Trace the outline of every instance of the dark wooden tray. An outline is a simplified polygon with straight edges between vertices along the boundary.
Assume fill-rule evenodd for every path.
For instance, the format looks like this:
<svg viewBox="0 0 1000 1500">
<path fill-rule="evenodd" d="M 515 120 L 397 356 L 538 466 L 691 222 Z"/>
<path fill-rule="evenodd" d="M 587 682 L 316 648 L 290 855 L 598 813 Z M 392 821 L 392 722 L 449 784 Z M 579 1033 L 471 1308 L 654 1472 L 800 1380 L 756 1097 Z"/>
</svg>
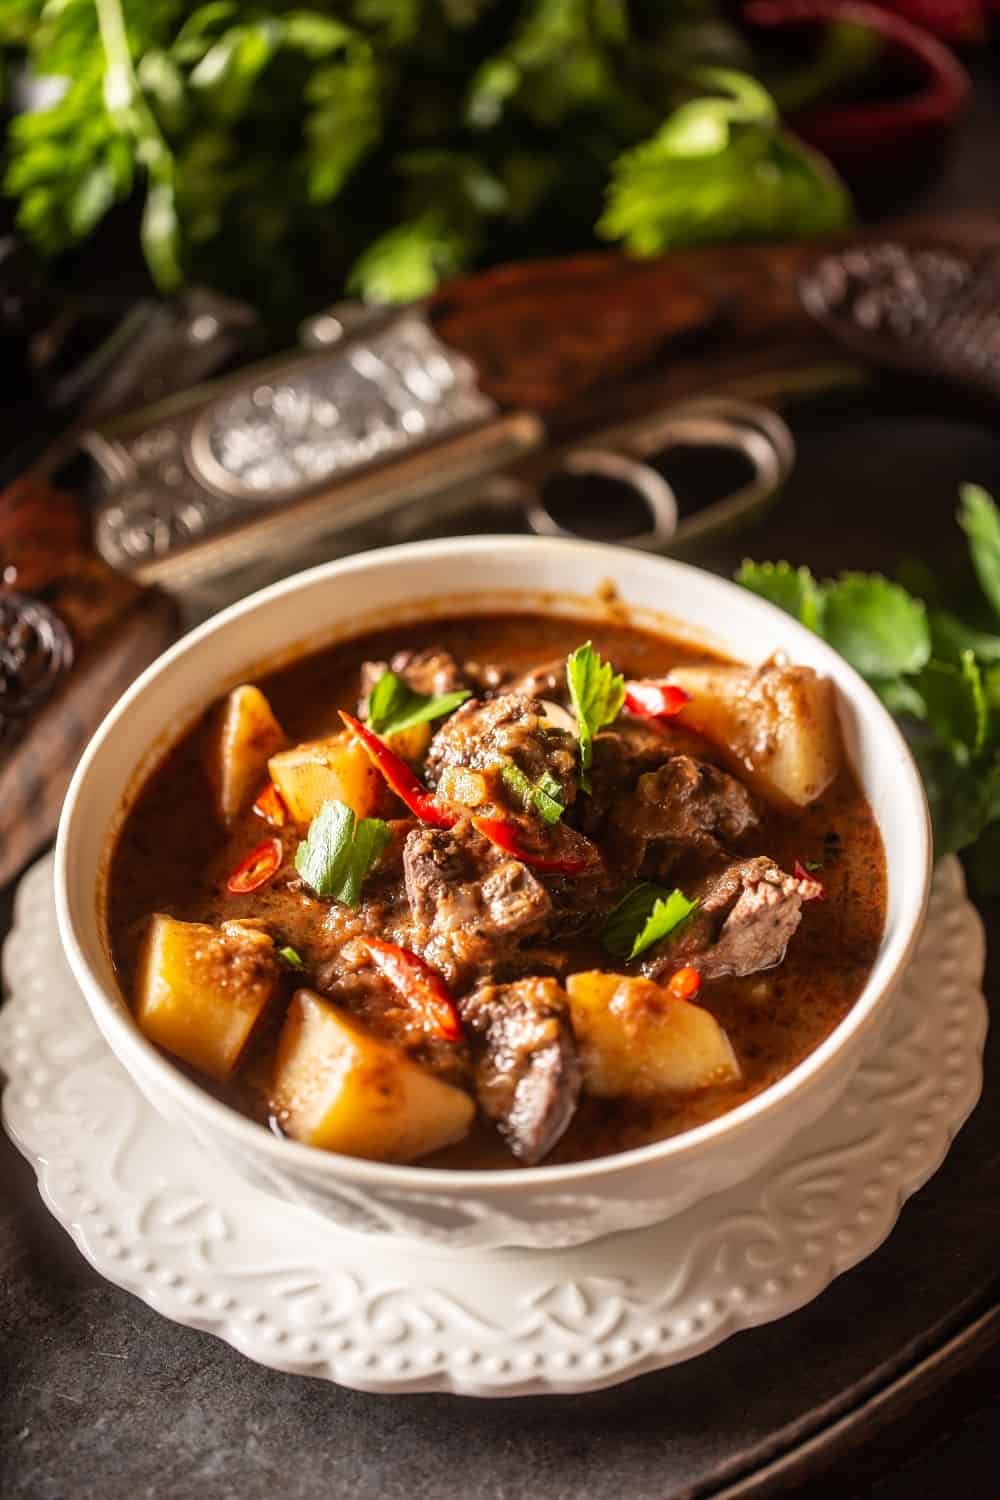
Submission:
<svg viewBox="0 0 1000 1500">
<path fill-rule="evenodd" d="M 966 1420 L 1000 1390 L 997 1198 L 1000 1190 L 1000 1048 L 990 1043 L 985 1097 L 934 1180 L 909 1204 L 887 1244 L 808 1307 L 781 1322 L 737 1336 L 702 1359 L 610 1391 L 581 1397 L 478 1402 L 443 1396 L 370 1397 L 260 1369 L 210 1337 L 174 1325 L 94 1275 L 39 1202 L 30 1173 L 7 1142 L 0 1144 L 0 1373 L 0 1492 L 26 1500 L 100 1492 L 105 1500 L 137 1495 L 348 1496 L 355 1500 L 458 1496 L 463 1500 L 593 1500 L 626 1494 L 633 1500 L 767 1496 L 805 1486 L 810 1500 L 863 1494 L 868 1482 L 949 1436 L 979 1431 Z M 972 477 L 1000 492 L 1000 451 L 993 433 L 974 423 L 866 397 L 839 408 L 802 411 L 795 422 L 802 457 L 791 487 L 769 521 L 712 562 L 727 571 L 743 552 L 808 562 L 821 571 L 847 564 L 891 567 L 903 551 L 938 559 L 963 546 L 952 519 L 958 480 Z M 1000 954 L 1000 907 L 985 913 Z M 900 1470 L 910 1498 L 921 1465 Z M 987 989 L 1000 992 L 995 963 Z M 896 1495 L 890 1479 L 878 1499 Z"/>
</svg>

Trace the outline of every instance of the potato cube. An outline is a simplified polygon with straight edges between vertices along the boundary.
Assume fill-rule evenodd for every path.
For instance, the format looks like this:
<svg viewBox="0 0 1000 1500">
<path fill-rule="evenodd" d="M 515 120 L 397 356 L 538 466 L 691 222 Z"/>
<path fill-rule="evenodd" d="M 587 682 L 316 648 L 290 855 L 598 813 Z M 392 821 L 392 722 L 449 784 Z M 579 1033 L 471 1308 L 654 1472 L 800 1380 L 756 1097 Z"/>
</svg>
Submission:
<svg viewBox="0 0 1000 1500">
<path fill-rule="evenodd" d="M 275 991 L 278 979 L 278 963 L 271 938 L 261 931 L 232 921 L 219 929 L 158 914 L 152 918 L 140 958 L 136 987 L 136 1018 L 141 1029 L 150 1040 L 219 1082 L 231 1076 L 252 1030 Z"/>
<path fill-rule="evenodd" d="M 299 990 L 293 998 L 279 1039 L 270 1104 L 283 1128 L 298 1141 L 346 1155 L 393 1162 L 409 1162 L 459 1140 L 466 1135 L 476 1111 L 471 1097 L 407 1058 L 401 1049 L 372 1035 L 342 1010 L 309 990 Z"/>
<path fill-rule="evenodd" d="M 728 1037 L 711 1014 L 703 1008 L 671 996 L 667 990 L 646 979 L 596 971 L 573 974 L 566 982 L 573 1031 L 578 1045 L 585 1087 L 593 1095 L 601 1097 L 647 1097 L 661 1094 L 689 1092 L 737 1080 L 741 1071 Z"/>
<path fill-rule="evenodd" d="M 382 794 L 383 780 L 361 745 L 350 732 L 345 731 L 329 738 L 303 743 L 272 756 L 268 763 L 269 771 L 282 796 L 292 818 L 300 824 L 308 824 L 327 800 L 338 800 L 350 806 L 359 820 L 376 813 Z"/>
<path fill-rule="evenodd" d="M 785 805 L 804 806 L 820 797 L 840 770 L 844 755 L 833 684 L 807 667 L 792 666 L 773 659 L 759 668 L 719 664 L 675 668 L 668 679 L 691 696 L 676 721 L 697 730 L 727 754 L 737 770 L 764 796 Z"/>
<path fill-rule="evenodd" d="M 257 687 L 248 684 L 233 688 L 213 717 L 206 746 L 205 762 L 220 818 L 228 825 L 253 801 L 265 776 L 268 759 L 286 744 L 286 738 L 265 696 Z"/>
<path fill-rule="evenodd" d="M 398 754 L 410 762 L 420 762 L 426 754 L 432 737 L 432 725 L 425 722 L 385 736 L 386 743 Z"/>
</svg>

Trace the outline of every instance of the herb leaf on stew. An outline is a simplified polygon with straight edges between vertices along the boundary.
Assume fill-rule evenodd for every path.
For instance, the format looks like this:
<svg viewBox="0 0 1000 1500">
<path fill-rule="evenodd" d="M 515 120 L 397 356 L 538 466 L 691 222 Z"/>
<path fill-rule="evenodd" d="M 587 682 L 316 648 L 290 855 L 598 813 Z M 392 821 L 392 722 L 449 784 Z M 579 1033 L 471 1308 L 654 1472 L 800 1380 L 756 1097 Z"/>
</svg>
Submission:
<svg viewBox="0 0 1000 1500">
<path fill-rule="evenodd" d="M 624 703 L 626 689 L 624 676 L 615 673 L 610 663 L 604 661 L 594 649 L 590 641 L 570 653 L 567 662 L 566 674 L 571 701 L 577 718 L 580 759 L 580 783 L 585 792 L 591 789 L 590 769 L 593 757 L 593 739 L 599 730 L 617 717 Z"/>
<path fill-rule="evenodd" d="M 382 736 L 394 734 L 450 714 L 471 696 L 469 690 L 458 690 L 444 695 L 430 696 L 414 691 L 398 674 L 387 670 L 378 680 L 369 695 L 368 712 L 368 723 L 373 732 Z"/>
<path fill-rule="evenodd" d="M 502 768 L 502 779 L 521 799 L 527 808 L 533 807 L 547 824 L 558 822 L 565 808 L 561 800 L 562 788 L 558 780 L 547 771 L 534 783 L 518 766 L 511 762 Z"/>
<path fill-rule="evenodd" d="M 364 878 L 383 852 L 390 837 L 387 824 L 381 819 L 357 819 L 353 809 L 338 800 L 327 800 L 310 824 L 306 839 L 300 844 L 295 856 L 295 866 L 301 877 L 319 895 L 357 908 Z"/>
<path fill-rule="evenodd" d="M 688 899 L 678 888 L 671 891 L 649 882 L 643 882 L 632 888 L 609 914 L 602 936 L 603 946 L 614 956 L 634 959 L 647 949 L 670 935 L 695 909 L 698 903 Z"/>
<path fill-rule="evenodd" d="M 296 970 L 303 970 L 305 967 L 305 963 L 295 948 L 289 945 L 282 947 L 277 950 L 277 957 L 289 967 Z"/>
</svg>

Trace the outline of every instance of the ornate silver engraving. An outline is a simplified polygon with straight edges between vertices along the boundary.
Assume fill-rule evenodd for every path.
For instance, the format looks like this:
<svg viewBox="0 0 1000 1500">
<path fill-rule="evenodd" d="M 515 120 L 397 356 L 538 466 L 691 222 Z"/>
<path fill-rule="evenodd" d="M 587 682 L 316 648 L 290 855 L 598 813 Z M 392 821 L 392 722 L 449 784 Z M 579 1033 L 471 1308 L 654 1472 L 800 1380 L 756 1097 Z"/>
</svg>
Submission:
<svg viewBox="0 0 1000 1500">
<path fill-rule="evenodd" d="M 98 511 L 94 536 L 100 553 L 114 566 L 131 569 L 233 525 L 243 517 L 309 493 L 323 483 L 345 479 L 378 462 L 404 455 L 491 417 L 497 408 L 478 388 L 472 365 L 441 343 L 421 315 L 406 312 L 370 334 L 325 353 L 305 355 L 252 382 L 240 384 L 208 405 L 117 443 L 113 461 L 119 472 L 115 487 Z"/>
</svg>

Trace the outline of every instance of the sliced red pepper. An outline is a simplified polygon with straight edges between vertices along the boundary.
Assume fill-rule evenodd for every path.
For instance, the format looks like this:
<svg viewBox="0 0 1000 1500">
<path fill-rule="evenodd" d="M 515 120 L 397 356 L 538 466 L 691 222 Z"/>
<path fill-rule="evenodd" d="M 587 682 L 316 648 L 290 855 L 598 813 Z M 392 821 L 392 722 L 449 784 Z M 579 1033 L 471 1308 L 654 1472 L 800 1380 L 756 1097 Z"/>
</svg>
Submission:
<svg viewBox="0 0 1000 1500">
<path fill-rule="evenodd" d="M 458 1012 L 440 973 L 413 951 L 382 940 L 369 938 L 363 940 L 375 966 L 402 999 L 421 1012 L 442 1039 L 452 1042 L 462 1041 L 463 1032 Z"/>
<path fill-rule="evenodd" d="M 258 889 L 269 881 L 280 867 L 283 855 L 282 842 L 276 838 L 271 838 L 256 846 L 234 870 L 227 880 L 226 889 L 233 894 L 246 894 Z"/>
<path fill-rule="evenodd" d="M 597 861 L 596 854 L 547 856 L 524 846 L 519 836 L 518 825 L 505 819 L 472 818 L 473 826 L 494 845 L 515 857 L 526 865 L 545 873 L 575 875 L 587 870 L 593 870 Z"/>
<path fill-rule="evenodd" d="M 650 680 L 627 681 L 624 704 L 627 712 L 640 717 L 657 718 L 667 718 L 675 716 L 690 700 L 690 696 L 684 689 L 672 684 Z"/>
<path fill-rule="evenodd" d="M 702 983 L 702 977 L 699 971 L 691 967 L 683 967 L 674 973 L 668 983 L 667 988 L 673 998 L 684 1001 L 691 1001 L 699 993 Z"/>
<path fill-rule="evenodd" d="M 288 816 L 287 807 L 281 794 L 274 782 L 269 782 L 253 804 L 253 812 L 273 827 L 282 827 L 286 824 Z"/>
<path fill-rule="evenodd" d="M 815 878 L 803 865 L 801 861 L 796 859 L 793 866 L 793 874 L 795 878 L 806 885 L 808 889 L 800 892 L 801 899 L 805 902 L 817 900 L 825 900 L 825 890 L 822 883 Z"/>
<path fill-rule="evenodd" d="M 341 720 L 356 736 L 364 749 L 391 789 L 421 821 L 440 828 L 452 828 L 458 820 L 457 816 L 444 807 L 397 753 L 390 749 L 383 740 L 351 714 L 340 710 Z"/>
</svg>

